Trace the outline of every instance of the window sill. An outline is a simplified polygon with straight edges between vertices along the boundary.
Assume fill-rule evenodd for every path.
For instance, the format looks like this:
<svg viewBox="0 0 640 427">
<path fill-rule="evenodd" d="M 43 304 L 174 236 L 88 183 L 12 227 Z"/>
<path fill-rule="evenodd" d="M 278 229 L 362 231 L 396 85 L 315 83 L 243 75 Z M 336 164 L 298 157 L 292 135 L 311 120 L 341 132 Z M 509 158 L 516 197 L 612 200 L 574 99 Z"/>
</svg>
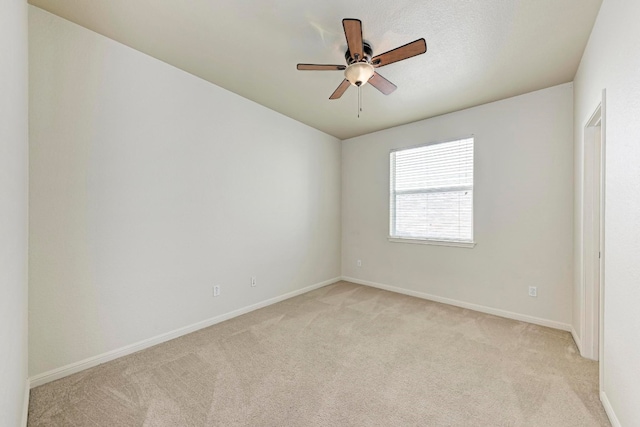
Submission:
<svg viewBox="0 0 640 427">
<path fill-rule="evenodd" d="M 389 236 L 388 240 L 393 243 L 401 243 L 420 244 L 441 246 L 445 246 L 467 248 L 474 248 L 476 244 L 475 242 L 449 241 L 437 240 L 423 239 L 413 238 L 397 237 L 393 237 Z"/>
</svg>

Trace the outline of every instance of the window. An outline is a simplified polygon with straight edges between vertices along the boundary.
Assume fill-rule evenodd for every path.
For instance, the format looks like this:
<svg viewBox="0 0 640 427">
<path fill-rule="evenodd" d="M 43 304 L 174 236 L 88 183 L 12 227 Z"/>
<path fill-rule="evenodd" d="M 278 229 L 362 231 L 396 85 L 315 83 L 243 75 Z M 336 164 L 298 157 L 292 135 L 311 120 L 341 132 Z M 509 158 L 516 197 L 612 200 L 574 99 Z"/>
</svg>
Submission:
<svg viewBox="0 0 640 427">
<path fill-rule="evenodd" d="M 391 151 L 390 159 L 390 241 L 412 241 L 416 243 L 448 244 L 458 246 L 473 247 L 473 188 L 474 138 L 462 139 Z"/>
</svg>

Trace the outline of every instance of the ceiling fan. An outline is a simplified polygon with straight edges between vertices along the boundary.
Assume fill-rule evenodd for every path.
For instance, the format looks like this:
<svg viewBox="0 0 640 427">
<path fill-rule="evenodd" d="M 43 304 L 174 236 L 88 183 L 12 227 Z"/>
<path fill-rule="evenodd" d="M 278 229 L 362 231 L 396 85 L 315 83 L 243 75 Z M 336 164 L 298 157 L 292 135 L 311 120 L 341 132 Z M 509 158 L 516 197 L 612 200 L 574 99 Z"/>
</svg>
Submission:
<svg viewBox="0 0 640 427">
<path fill-rule="evenodd" d="M 368 82 L 382 93 L 389 96 L 398 87 L 379 74 L 374 69 L 422 54 L 427 51 L 426 42 L 424 38 L 419 39 L 390 51 L 372 57 L 372 48 L 368 43 L 363 41 L 362 34 L 362 22 L 357 19 L 342 19 L 343 26 L 348 47 L 345 53 L 346 65 L 297 64 L 297 70 L 316 70 L 321 71 L 344 70 L 345 79 L 332 94 L 329 99 L 337 99 L 341 97 L 350 85 L 361 87 Z"/>
</svg>

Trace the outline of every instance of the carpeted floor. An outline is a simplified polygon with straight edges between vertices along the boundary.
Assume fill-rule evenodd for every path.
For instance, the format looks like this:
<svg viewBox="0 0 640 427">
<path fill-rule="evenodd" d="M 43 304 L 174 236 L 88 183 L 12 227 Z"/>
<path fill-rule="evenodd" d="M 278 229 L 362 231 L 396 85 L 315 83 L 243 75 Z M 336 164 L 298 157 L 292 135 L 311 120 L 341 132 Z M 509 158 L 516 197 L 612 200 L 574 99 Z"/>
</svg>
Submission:
<svg viewBox="0 0 640 427">
<path fill-rule="evenodd" d="M 434 426 L 597 426 L 610 425 L 597 396 L 598 364 L 580 357 L 569 333 L 563 332 L 349 283 L 340 282 L 31 390 L 29 426 Z"/>
</svg>

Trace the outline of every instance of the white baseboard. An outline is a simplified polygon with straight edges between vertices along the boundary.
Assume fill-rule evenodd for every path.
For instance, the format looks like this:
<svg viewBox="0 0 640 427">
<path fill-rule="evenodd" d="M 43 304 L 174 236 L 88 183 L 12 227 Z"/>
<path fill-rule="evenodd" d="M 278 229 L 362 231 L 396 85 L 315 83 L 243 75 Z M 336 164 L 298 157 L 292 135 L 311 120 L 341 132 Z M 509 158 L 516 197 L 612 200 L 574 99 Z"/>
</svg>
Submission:
<svg viewBox="0 0 640 427">
<path fill-rule="evenodd" d="M 21 427 L 25 427 L 27 426 L 28 418 L 28 413 L 30 394 L 30 380 L 26 378 L 25 385 L 25 386 L 23 398 L 23 407 L 22 414 Z"/>
<path fill-rule="evenodd" d="M 135 343 L 55 369 L 34 376 L 29 379 L 31 388 L 36 387 L 110 361 L 136 352 L 199 330 L 247 313 L 314 290 L 339 281 L 341 277 L 337 277 L 318 283 L 275 297 L 223 314 Z"/>
<path fill-rule="evenodd" d="M 602 403 L 606 413 L 611 423 L 612 427 L 621 427 L 621 424 L 616 415 L 611 405 L 605 392 L 601 390 L 600 395 L 600 399 Z"/>
<path fill-rule="evenodd" d="M 468 309 L 497 316 L 539 325 L 570 332 L 571 330 L 571 325 L 555 321 L 517 313 L 471 303 L 461 301 L 420 292 L 384 284 L 343 276 L 342 280 L 354 283 L 381 289 L 446 304 Z"/>
<path fill-rule="evenodd" d="M 580 355 L 582 355 L 582 344 L 580 338 L 577 333 L 572 324 L 570 331 L 574 341 L 578 349 Z"/>
</svg>

